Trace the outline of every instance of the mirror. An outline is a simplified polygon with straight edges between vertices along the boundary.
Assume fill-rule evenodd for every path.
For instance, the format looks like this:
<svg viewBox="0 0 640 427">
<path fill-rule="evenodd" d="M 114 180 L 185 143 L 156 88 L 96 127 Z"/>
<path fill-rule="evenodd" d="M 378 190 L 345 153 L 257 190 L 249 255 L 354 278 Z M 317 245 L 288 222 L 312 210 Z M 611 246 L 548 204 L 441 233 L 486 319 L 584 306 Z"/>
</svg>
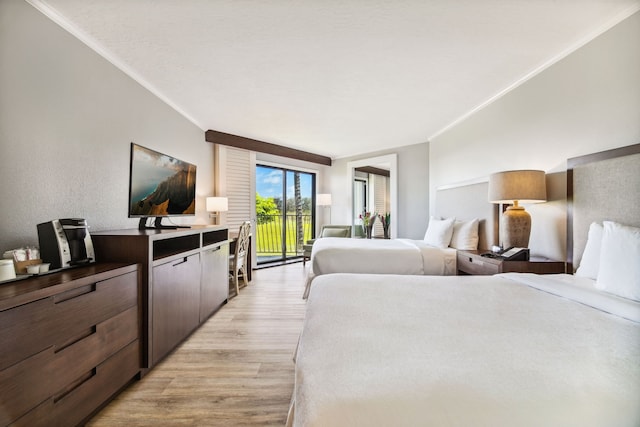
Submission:
<svg viewBox="0 0 640 427">
<path fill-rule="evenodd" d="M 354 184 L 356 177 L 356 168 L 366 168 L 370 167 L 387 170 L 389 171 L 389 211 L 391 215 L 391 224 L 390 229 L 392 238 L 397 238 L 397 154 L 391 154 L 348 162 L 347 165 L 349 176 L 349 203 L 353 228 L 355 230 L 355 226 L 360 224 L 357 218 L 360 212 L 354 209 Z"/>
</svg>

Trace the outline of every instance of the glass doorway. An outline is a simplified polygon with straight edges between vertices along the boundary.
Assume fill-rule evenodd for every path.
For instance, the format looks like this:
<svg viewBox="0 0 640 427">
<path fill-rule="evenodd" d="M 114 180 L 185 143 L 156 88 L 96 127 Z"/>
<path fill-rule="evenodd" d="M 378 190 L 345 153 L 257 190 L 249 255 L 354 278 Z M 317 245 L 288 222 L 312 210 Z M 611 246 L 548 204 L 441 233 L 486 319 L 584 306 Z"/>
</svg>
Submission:
<svg viewBox="0 0 640 427">
<path fill-rule="evenodd" d="M 264 165 L 256 165 L 256 214 L 257 222 L 255 235 L 256 245 L 257 265 L 276 262 L 285 262 L 302 256 L 302 246 L 305 241 L 312 238 L 315 234 L 314 226 L 315 222 L 315 174 L 311 173 Z"/>
</svg>

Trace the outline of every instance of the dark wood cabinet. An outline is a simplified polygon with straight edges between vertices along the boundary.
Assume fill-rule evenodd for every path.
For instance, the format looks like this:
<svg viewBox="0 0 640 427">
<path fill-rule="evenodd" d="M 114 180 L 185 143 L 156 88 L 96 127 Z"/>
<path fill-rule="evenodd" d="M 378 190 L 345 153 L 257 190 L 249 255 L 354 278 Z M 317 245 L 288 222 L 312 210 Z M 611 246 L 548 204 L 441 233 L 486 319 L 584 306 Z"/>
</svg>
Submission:
<svg viewBox="0 0 640 427">
<path fill-rule="evenodd" d="M 91 266 L 26 279 L 0 285 L 0 343 L 0 399 L 3 409 L 0 413 L 0 425 L 48 426 L 53 425 L 77 425 L 89 416 L 101 405 L 140 373 L 140 322 L 138 306 L 139 277 L 136 265 L 95 264 Z"/>
<path fill-rule="evenodd" d="M 224 226 L 195 226 L 188 229 L 166 230 L 146 230 L 132 229 L 96 232 L 91 235 L 98 261 L 123 262 L 135 262 L 141 264 L 142 292 L 143 368 L 150 368 L 162 359 L 228 299 L 228 262 L 229 246 L 228 229 Z"/>
<path fill-rule="evenodd" d="M 163 263 L 152 268 L 152 333 L 153 337 L 152 358 L 152 363 L 156 364 L 161 359 L 196 328 L 200 322 L 199 314 L 200 306 L 200 254 L 195 254 Z"/>
<path fill-rule="evenodd" d="M 228 299 L 229 292 L 228 279 L 228 269 L 230 245 L 215 245 L 202 251 L 201 256 L 201 277 L 200 310 L 200 323 L 205 320 Z"/>
</svg>

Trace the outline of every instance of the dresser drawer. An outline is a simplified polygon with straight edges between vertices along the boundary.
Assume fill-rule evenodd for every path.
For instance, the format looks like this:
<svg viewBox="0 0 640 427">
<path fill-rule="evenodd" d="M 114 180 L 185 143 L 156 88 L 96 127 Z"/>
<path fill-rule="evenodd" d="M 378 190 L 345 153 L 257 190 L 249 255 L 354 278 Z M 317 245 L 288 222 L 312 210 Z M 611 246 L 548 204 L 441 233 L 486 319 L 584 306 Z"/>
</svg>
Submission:
<svg viewBox="0 0 640 427">
<path fill-rule="evenodd" d="M 74 426 L 79 424 L 95 411 L 101 404 L 116 393 L 139 373 L 140 368 L 140 342 L 136 339 L 98 366 L 86 372 L 65 390 L 46 400 L 14 422 L 12 426 L 36 427 L 63 426 Z"/>
<path fill-rule="evenodd" d="M 0 412 L 0 425 L 6 425 L 49 398 L 66 394 L 92 375 L 92 371 L 105 360 L 133 342 L 138 343 L 139 330 L 138 309 L 134 306 L 107 320 L 85 330 L 75 337 L 71 337 L 64 347 L 60 348 L 52 346 L 0 372 L 0 400 L 6 410 Z"/>
<path fill-rule="evenodd" d="M 14 308 L 0 312 L 0 322 L 3 326 L 0 331 L 0 339 L 3 349 L 0 353 L 0 371 L 53 345 L 58 349 L 65 346 L 71 340 L 88 329 L 109 318 L 127 309 L 137 305 L 138 290 L 137 285 L 137 271 L 126 274 L 77 288 L 40 300 Z"/>
<path fill-rule="evenodd" d="M 479 275 L 492 275 L 500 272 L 500 265 L 487 260 L 480 256 L 477 256 L 462 252 L 457 254 L 457 268 L 458 270 L 468 274 Z"/>
</svg>

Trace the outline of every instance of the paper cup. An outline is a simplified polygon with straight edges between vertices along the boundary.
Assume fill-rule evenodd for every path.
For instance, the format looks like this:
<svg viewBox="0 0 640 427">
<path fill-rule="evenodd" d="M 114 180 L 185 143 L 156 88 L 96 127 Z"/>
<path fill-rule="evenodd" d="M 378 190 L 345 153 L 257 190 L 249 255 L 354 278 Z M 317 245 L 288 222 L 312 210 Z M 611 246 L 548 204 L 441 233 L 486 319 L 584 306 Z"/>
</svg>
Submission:
<svg viewBox="0 0 640 427">
<path fill-rule="evenodd" d="M 2 259 L 4 260 L 0 260 L 0 281 L 10 280 L 16 278 L 15 269 L 12 260 L 6 260 Z"/>
<path fill-rule="evenodd" d="M 38 274 L 40 270 L 40 264 L 36 264 L 38 265 L 31 265 L 26 267 L 27 273 L 30 274 Z"/>
</svg>

